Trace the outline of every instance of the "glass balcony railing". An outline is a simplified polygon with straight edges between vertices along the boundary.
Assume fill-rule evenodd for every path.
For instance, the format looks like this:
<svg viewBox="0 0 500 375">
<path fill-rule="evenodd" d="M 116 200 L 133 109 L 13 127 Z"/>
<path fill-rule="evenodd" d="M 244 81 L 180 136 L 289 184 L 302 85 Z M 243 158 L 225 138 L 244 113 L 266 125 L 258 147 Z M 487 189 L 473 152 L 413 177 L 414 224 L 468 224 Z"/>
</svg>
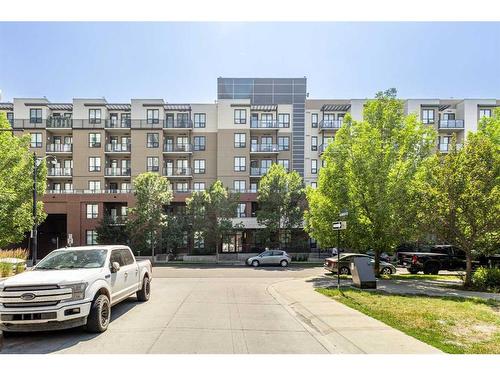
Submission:
<svg viewBox="0 0 500 375">
<path fill-rule="evenodd" d="M 250 128 L 255 129 L 278 129 L 279 125 L 277 120 L 251 120 L 250 124 Z"/>
<path fill-rule="evenodd" d="M 49 128 L 72 128 L 73 124 L 73 120 L 71 118 L 67 117 L 48 117 L 46 121 L 46 127 Z"/>
<path fill-rule="evenodd" d="M 71 144 L 47 144 L 46 148 L 46 152 L 51 153 L 71 153 L 73 149 L 73 145 Z"/>
<path fill-rule="evenodd" d="M 191 168 L 163 168 L 163 175 L 164 175 L 168 177 L 185 177 L 190 176 L 192 175 L 191 170 Z"/>
<path fill-rule="evenodd" d="M 336 120 L 321 120 L 319 124 L 319 128 L 322 129 L 339 129 L 342 125 L 343 121 L 342 119 L 338 119 Z"/>
<path fill-rule="evenodd" d="M 251 167 L 250 170 L 250 175 L 253 176 L 262 176 L 266 174 L 269 168 L 261 167 Z"/>
<path fill-rule="evenodd" d="M 191 119 L 184 119 L 186 120 L 180 119 L 182 120 L 176 119 L 166 119 L 162 121 L 163 124 L 163 128 L 169 129 L 176 128 L 184 129 L 185 128 L 191 128 L 193 127 L 193 123 Z"/>
<path fill-rule="evenodd" d="M 48 176 L 72 176 L 72 168 L 49 168 L 48 171 Z"/>
<path fill-rule="evenodd" d="M 130 152 L 131 150 L 131 144 L 129 143 L 109 143 L 105 145 L 105 151 L 108 152 Z"/>
<path fill-rule="evenodd" d="M 464 120 L 456 119 L 458 120 L 440 120 L 439 123 L 439 129 L 463 129 L 464 127 Z"/>
<path fill-rule="evenodd" d="M 277 144 L 251 144 L 250 147 L 250 152 L 259 153 L 278 153 L 279 149 Z"/>
<path fill-rule="evenodd" d="M 164 144 L 163 147 L 163 152 L 192 152 L 193 148 L 194 147 L 190 144 Z"/>
<path fill-rule="evenodd" d="M 443 143 L 439 144 L 439 151 L 445 153 L 450 152 L 452 149 L 452 144 L 450 143 Z M 462 144 L 458 144 L 458 143 L 456 144 L 457 150 L 460 150 L 462 148 Z"/>
<path fill-rule="evenodd" d="M 108 168 L 105 168 L 105 176 L 131 176 L 131 172 L 130 168 L 106 167 Z"/>
<path fill-rule="evenodd" d="M 121 128 L 128 129 L 126 128 L 131 128 L 131 119 L 123 119 L 119 120 L 112 118 L 114 119 L 106 120 L 104 126 L 107 129 Z"/>
</svg>

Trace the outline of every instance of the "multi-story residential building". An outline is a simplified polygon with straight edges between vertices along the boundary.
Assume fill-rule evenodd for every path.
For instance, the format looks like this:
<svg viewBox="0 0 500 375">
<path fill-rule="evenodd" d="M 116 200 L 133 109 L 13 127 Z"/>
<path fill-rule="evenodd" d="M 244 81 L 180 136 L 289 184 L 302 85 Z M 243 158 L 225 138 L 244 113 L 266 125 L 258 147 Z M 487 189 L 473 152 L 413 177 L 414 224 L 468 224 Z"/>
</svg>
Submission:
<svg viewBox="0 0 500 375">
<path fill-rule="evenodd" d="M 118 225 L 133 203 L 133 178 L 148 170 L 168 177 L 175 193 L 170 210 L 182 210 L 186 199 L 194 191 L 204 190 L 218 178 L 227 187 L 240 193 L 240 201 L 234 218 L 246 227 L 227 241 L 220 250 L 230 252 L 258 250 L 255 234 L 259 227 L 255 218 L 258 183 L 273 163 L 280 163 L 288 169 L 298 171 L 304 178 L 305 184 L 315 186 L 321 165 L 321 155 L 340 127 L 347 112 L 356 120 L 362 120 L 365 99 L 308 99 L 306 78 L 274 79 L 219 78 L 217 102 L 208 104 L 172 104 L 160 99 L 133 99 L 128 103 L 109 103 L 104 99 L 74 99 L 69 103 L 53 103 L 44 98 L 15 98 L 12 103 L 0 103 L 0 112 L 5 112 L 15 135 L 29 133 L 31 137 L 31 150 L 41 157 L 52 154 L 56 162 L 49 164 L 47 192 L 43 198 L 48 217 L 39 230 L 40 256 L 57 245 L 62 246 L 70 233 L 75 245 L 92 244 L 96 241 L 95 228 L 103 215 L 109 215 Z M 468 131 L 476 131 L 479 118 L 490 115 L 500 103 L 497 99 L 407 99 L 405 103 L 405 113 L 415 113 L 423 123 L 435 127 L 439 135 L 436 146 L 440 152 L 447 152 L 453 133 L 461 145 Z M 185 251 L 193 251 L 194 243 L 188 239 Z"/>
</svg>

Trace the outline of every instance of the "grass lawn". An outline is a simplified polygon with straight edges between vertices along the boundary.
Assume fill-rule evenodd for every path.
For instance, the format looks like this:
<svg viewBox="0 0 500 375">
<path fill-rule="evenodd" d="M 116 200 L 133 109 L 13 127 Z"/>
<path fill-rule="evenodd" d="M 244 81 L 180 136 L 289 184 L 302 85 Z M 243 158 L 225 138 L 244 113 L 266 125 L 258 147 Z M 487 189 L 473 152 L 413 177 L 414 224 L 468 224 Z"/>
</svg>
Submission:
<svg viewBox="0 0 500 375">
<path fill-rule="evenodd" d="M 461 281 L 463 280 L 457 275 L 450 275 L 444 274 L 432 275 L 418 274 L 414 275 L 410 274 L 394 274 L 392 275 L 384 276 L 381 278 L 396 280 L 422 280 L 445 281 L 450 281 L 454 282 Z"/>
<path fill-rule="evenodd" d="M 317 291 L 365 314 L 381 321 L 390 326 L 448 353 L 481 354 L 500 354 L 500 302 L 492 300 L 476 299 L 466 299 L 454 297 L 399 296 L 351 289 L 344 290 L 340 293 L 335 289 L 317 288 Z"/>
</svg>

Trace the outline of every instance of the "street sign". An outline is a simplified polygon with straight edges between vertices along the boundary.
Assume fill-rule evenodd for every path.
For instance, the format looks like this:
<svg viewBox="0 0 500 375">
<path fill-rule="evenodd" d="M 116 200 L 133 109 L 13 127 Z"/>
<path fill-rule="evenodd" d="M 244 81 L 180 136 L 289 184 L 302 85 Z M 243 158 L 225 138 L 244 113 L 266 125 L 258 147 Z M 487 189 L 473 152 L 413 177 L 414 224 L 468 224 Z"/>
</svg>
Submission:
<svg viewBox="0 0 500 375">
<path fill-rule="evenodd" d="M 337 221 L 332 223 L 332 229 L 337 231 L 340 230 L 345 230 L 347 226 L 347 222 L 345 221 Z"/>
</svg>

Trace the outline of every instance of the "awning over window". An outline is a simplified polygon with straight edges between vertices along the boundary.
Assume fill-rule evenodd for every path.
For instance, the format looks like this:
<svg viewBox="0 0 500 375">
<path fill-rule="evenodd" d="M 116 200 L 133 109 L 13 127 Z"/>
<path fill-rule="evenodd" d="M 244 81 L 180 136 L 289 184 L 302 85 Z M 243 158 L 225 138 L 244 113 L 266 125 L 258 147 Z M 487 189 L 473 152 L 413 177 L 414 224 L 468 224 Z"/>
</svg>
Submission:
<svg viewBox="0 0 500 375">
<path fill-rule="evenodd" d="M 125 111 L 130 111 L 131 109 L 131 105 L 126 103 L 121 104 L 117 103 L 113 104 L 107 104 L 106 106 L 108 110 Z"/>
<path fill-rule="evenodd" d="M 70 103 L 49 103 L 51 104 L 47 104 L 47 107 L 52 110 L 59 111 L 72 111 L 73 109 L 73 105 Z"/>
<path fill-rule="evenodd" d="M 251 108 L 252 111 L 276 111 L 278 108 L 278 106 L 276 105 L 252 105 Z"/>
<path fill-rule="evenodd" d="M 321 110 L 324 112 L 344 112 L 348 111 L 351 107 L 351 105 L 349 104 L 326 104 L 322 106 Z"/>
<path fill-rule="evenodd" d="M 191 111 L 191 106 L 188 104 L 165 104 L 163 108 L 167 111 Z"/>
</svg>

